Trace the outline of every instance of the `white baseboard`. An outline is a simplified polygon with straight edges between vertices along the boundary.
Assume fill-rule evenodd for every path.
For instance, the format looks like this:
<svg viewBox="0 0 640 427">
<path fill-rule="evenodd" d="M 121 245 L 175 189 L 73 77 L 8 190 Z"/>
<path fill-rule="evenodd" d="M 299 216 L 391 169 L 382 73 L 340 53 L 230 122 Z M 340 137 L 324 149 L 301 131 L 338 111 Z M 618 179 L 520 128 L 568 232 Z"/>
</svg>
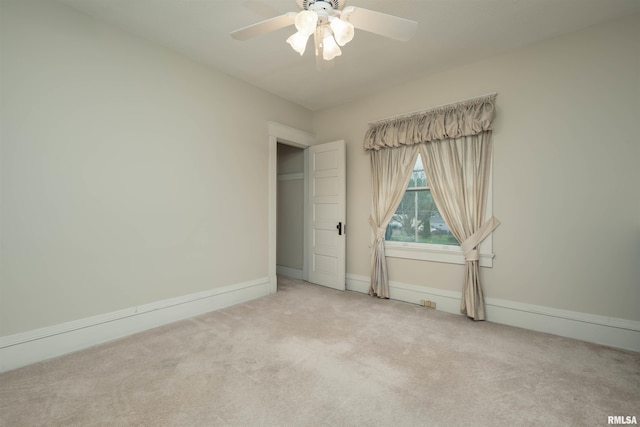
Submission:
<svg viewBox="0 0 640 427">
<path fill-rule="evenodd" d="M 76 351 L 163 325 L 250 300 L 269 294 L 272 285 L 267 277 L 165 300 L 91 317 L 13 335 L 0 337 L 0 372 L 6 371 Z"/>
<path fill-rule="evenodd" d="M 86 348 L 166 324 L 257 298 L 269 294 L 272 285 L 267 277 L 251 281 L 117 311 L 9 336 L 0 337 L 0 372 L 6 371 Z M 485 298 L 487 320 L 494 322 L 634 351 L 640 351 L 640 322 L 538 306 L 490 298 Z M 436 301 L 438 310 L 459 315 L 461 296 L 460 292 L 455 292 L 390 281 L 390 293 L 392 299 L 418 304 L 420 300 Z M 347 289 L 368 294 L 369 277 L 347 274 Z"/>
<path fill-rule="evenodd" d="M 303 280 L 303 270 L 301 269 L 297 269 L 283 266 L 279 265 L 276 265 L 276 271 L 278 275 L 281 275 L 289 277 L 294 279 Z"/>
<path fill-rule="evenodd" d="M 488 321 L 595 343 L 633 351 L 640 351 L 640 322 L 636 321 L 557 309 L 492 298 L 485 298 L 485 310 Z M 428 300 L 436 302 L 437 310 L 460 315 L 461 293 L 390 281 L 390 299 L 419 304 L 420 300 Z M 347 274 L 347 289 L 368 294 L 370 281 L 369 277 L 351 274 Z"/>
</svg>

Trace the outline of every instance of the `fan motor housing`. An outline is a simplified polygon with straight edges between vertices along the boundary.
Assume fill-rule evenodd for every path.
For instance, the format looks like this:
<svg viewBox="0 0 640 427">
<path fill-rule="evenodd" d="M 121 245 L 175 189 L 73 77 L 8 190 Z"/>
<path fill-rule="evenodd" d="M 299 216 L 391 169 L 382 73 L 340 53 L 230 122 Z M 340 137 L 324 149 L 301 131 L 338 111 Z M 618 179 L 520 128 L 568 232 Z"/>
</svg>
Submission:
<svg viewBox="0 0 640 427">
<path fill-rule="evenodd" d="M 309 10 L 310 6 L 315 3 L 326 3 L 331 6 L 335 10 L 342 10 L 346 4 L 346 0 L 297 0 L 298 5 L 301 9 L 305 10 Z"/>
</svg>

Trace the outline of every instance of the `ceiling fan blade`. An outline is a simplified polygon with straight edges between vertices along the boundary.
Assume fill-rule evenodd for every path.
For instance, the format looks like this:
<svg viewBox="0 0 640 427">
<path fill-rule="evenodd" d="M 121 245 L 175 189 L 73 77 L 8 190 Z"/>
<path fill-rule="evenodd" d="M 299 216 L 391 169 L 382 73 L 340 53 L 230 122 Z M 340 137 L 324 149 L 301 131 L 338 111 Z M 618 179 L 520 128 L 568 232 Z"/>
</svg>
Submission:
<svg viewBox="0 0 640 427">
<path fill-rule="evenodd" d="M 359 29 L 401 41 L 407 41 L 412 38 L 416 31 L 418 23 L 414 21 L 358 7 L 346 7 L 343 12 L 342 17 Z"/>
<path fill-rule="evenodd" d="M 277 17 L 265 20 L 231 32 L 230 35 L 237 40 L 244 41 L 254 37 L 286 27 L 294 24 L 296 13 L 291 12 Z"/>
</svg>

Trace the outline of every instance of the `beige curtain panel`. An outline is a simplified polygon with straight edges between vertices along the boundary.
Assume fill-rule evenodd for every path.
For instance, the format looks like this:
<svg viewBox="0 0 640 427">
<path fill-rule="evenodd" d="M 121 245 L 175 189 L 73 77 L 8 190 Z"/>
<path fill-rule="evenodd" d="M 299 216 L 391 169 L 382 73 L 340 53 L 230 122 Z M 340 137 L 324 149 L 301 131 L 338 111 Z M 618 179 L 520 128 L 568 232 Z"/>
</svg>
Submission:
<svg viewBox="0 0 640 427">
<path fill-rule="evenodd" d="M 388 298 L 388 278 L 384 253 L 384 232 L 402 198 L 411 172 L 416 158 L 416 153 L 408 148 L 419 147 L 433 198 L 440 213 L 456 239 L 460 242 L 465 258 L 465 280 L 461 308 L 461 312 L 476 320 L 485 320 L 484 299 L 479 276 L 478 246 L 500 223 L 495 217 L 485 221 L 484 214 L 486 206 L 492 151 L 491 138 L 492 122 L 495 115 L 495 94 L 438 108 L 421 113 L 392 119 L 372 124 L 365 137 L 364 146 L 371 153 L 372 165 L 374 206 L 370 222 L 376 236 L 372 250 L 370 294 Z"/>
<path fill-rule="evenodd" d="M 479 276 L 479 257 L 477 249 L 481 242 L 500 224 L 493 216 L 488 222 L 484 221 L 491 163 L 491 131 L 486 131 L 480 134 L 454 139 L 448 139 L 419 145 L 433 199 L 439 211 L 455 238 L 460 242 L 465 258 L 465 278 L 460 311 L 475 320 L 485 320 L 484 299 Z"/>
<path fill-rule="evenodd" d="M 405 146 L 392 150 L 371 151 L 372 185 L 373 202 L 372 211 L 369 221 L 375 236 L 371 256 L 371 269 L 370 273 L 371 281 L 369 292 L 370 295 L 382 298 L 390 298 L 384 242 L 386 228 L 391 220 L 403 197 L 404 192 L 408 184 L 418 153 L 418 146 Z"/>
</svg>

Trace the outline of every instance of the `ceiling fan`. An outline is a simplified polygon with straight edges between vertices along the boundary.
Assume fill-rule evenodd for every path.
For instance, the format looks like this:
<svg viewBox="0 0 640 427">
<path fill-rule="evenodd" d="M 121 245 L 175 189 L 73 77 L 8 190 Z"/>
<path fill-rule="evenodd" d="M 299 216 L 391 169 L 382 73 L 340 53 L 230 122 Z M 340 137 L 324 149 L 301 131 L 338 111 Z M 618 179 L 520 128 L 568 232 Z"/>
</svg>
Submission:
<svg viewBox="0 0 640 427">
<path fill-rule="evenodd" d="M 353 39 L 355 28 L 401 41 L 408 41 L 414 34 L 417 28 L 417 22 L 410 20 L 354 6 L 345 7 L 346 0 L 296 0 L 301 12 L 290 12 L 231 32 L 231 37 L 242 41 L 292 25 L 298 30 L 286 40 L 292 48 L 301 55 L 305 52 L 309 37 L 314 34 L 315 56 L 330 61 L 342 53 L 340 48 Z"/>
</svg>

